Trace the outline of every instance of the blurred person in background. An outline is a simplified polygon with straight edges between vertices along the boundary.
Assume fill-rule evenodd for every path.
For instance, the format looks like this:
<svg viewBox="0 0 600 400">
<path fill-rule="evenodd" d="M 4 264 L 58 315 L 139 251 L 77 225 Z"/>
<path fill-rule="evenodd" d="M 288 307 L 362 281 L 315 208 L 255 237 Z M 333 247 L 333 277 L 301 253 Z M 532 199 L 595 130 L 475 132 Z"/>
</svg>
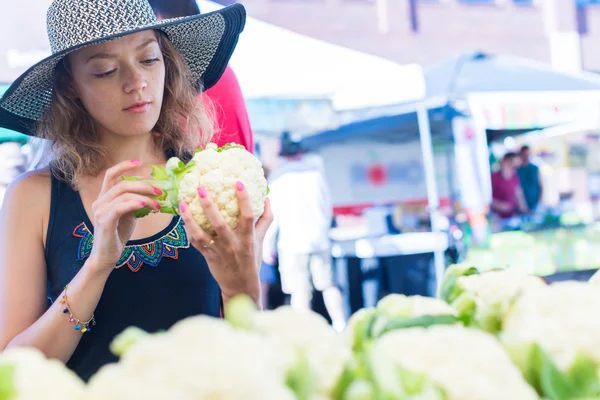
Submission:
<svg viewBox="0 0 600 400">
<path fill-rule="evenodd" d="M 282 163 L 271 175 L 269 182 L 271 203 L 274 215 L 274 222 L 267 232 L 264 243 L 263 258 L 266 264 L 273 265 L 277 258 L 281 279 L 282 291 L 291 296 L 291 307 L 300 311 L 310 310 L 313 288 L 322 292 L 325 306 L 335 329 L 341 331 L 345 326 L 345 316 L 341 292 L 334 282 L 330 239 L 329 233 L 332 222 L 332 205 L 321 160 L 303 152 L 297 144 L 290 142 L 284 134 L 280 156 L 284 158 Z"/>
<path fill-rule="evenodd" d="M 199 86 L 212 87 L 226 67 L 245 22 L 243 6 L 236 4 L 212 14 L 159 22 L 147 0 L 54 0 L 47 11 L 47 34 L 53 53 L 20 76 L 0 99 L 0 126 L 45 139 L 51 146 L 50 167 L 29 172 L 14 180 L 6 192 L 0 215 L 0 351 L 21 346 L 39 349 L 45 356 L 63 362 L 85 381 L 103 366 L 118 359 L 109 349 L 113 338 L 132 325 L 149 332 L 165 331 L 183 319 L 201 314 L 219 318 L 224 305 L 237 295 L 246 294 L 260 307 L 260 248 L 272 216 L 266 200 L 264 213 L 255 225 L 247 191 L 241 182 L 231 184 L 240 208 L 240 227 L 230 230 L 205 188 L 197 187 L 198 199 L 211 224 L 219 229 L 214 239 L 199 227 L 186 203 L 179 204 L 179 216 L 156 212 L 137 219 L 134 212 L 146 208 L 159 212 L 161 206 L 153 199 L 163 192 L 150 184 L 152 165 L 164 166 L 173 155 L 187 161 L 195 151 L 211 140 L 215 122 L 197 96 Z M 139 176 L 141 180 L 122 180 L 124 175 Z"/>
<path fill-rule="evenodd" d="M 517 170 L 521 185 L 521 187 L 528 209 L 534 212 L 541 203 L 543 195 L 542 177 L 538 166 L 530 160 L 531 154 L 530 147 L 525 145 L 521 148 L 519 153 L 520 165 Z"/>
<path fill-rule="evenodd" d="M 217 128 L 213 141 L 220 146 L 233 142 L 243 145 L 250 152 L 254 152 L 253 136 L 245 103 L 239 83 L 232 68 L 228 65 L 219 81 L 212 87 L 200 94 L 198 98 L 208 97 L 215 109 Z M 200 14 L 201 10 L 195 0 L 148 0 L 159 20 L 182 17 L 187 17 Z"/>
<path fill-rule="evenodd" d="M 523 195 L 519 178 L 516 170 L 515 163 L 517 156 L 514 152 L 507 152 L 500 161 L 500 170 L 493 173 L 491 178 L 492 192 L 492 200 L 491 209 L 502 219 L 508 219 L 521 213 L 528 213 L 529 211 Z"/>
</svg>

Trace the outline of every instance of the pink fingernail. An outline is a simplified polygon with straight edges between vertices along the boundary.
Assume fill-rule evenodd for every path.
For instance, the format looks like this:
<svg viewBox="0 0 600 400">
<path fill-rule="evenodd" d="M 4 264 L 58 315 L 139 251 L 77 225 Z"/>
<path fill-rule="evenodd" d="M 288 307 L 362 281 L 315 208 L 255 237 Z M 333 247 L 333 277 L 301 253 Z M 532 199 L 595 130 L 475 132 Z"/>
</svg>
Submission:
<svg viewBox="0 0 600 400">
<path fill-rule="evenodd" d="M 242 191 L 244 190 L 244 186 L 242 182 L 238 181 L 236 183 L 236 189 L 237 187 L 238 191 Z"/>
<path fill-rule="evenodd" d="M 139 160 L 131 160 L 130 163 L 136 165 L 140 164 L 142 162 Z"/>
<path fill-rule="evenodd" d="M 198 193 L 201 198 L 206 198 L 206 197 L 208 194 L 205 188 L 203 187 L 199 187 L 198 189 Z"/>
<path fill-rule="evenodd" d="M 163 193 L 159 188 L 154 187 L 153 189 L 154 189 L 155 194 L 160 195 Z"/>
<path fill-rule="evenodd" d="M 146 202 L 144 201 L 139 201 L 139 204 L 142 206 L 146 206 Z"/>
<path fill-rule="evenodd" d="M 156 201 L 154 201 L 154 204 L 155 208 L 160 210 L 161 206 L 159 205 L 161 204 Z"/>
<path fill-rule="evenodd" d="M 180 212 L 182 212 L 182 213 L 187 211 L 187 204 L 183 201 L 179 203 Z"/>
</svg>

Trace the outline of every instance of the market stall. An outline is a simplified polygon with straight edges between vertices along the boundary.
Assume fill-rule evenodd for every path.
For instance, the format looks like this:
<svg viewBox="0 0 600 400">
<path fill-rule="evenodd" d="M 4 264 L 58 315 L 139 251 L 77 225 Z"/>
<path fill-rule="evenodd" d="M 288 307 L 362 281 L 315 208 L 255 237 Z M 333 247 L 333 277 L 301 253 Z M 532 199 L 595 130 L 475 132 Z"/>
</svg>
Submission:
<svg viewBox="0 0 600 400">
<path fill-rule="evenodd" d="M 468 53 L 426 71 L 427 95 L 425 102 L 428 109 L 434 153 L 433 162 L 436 172 L 435 184 L 443 204 L 459 205 L 464 210 L 482 212 L 489 203 L 491 194 L 488 137 L 528 132 L 584 120 L 585 124 L 597 126 L 600 95 L 600 79 L 591 74 L 569 75 L 552 69 L 545 65 L 511 57 L 486 55 L 481 53 Z M 351 213 L 395 203 L 427 203 L 427 194 L 418 183 L 424 181 L 424 175 L 414 175 L 412 165 L 428 165 L 415 149 L 421 139 L 418 122 L 419 103 L 406 104 L 402 113 L 349 124 L 336 129 L 318 133 L 302 140 L 304 146 L 324 156 L 338 212 Z M 371 233 L 362 232 L 354 236 L 355 244 Z M 357 163 L 368 173 L 356 175 Z M 354 156 L 340 157 L 341 153 Z"/>
<path fill-rule="evenodd" d="M 444 263 L 444 254 L 450 245 L 447 232 L 431 232 L 431 217 L 424 206 L 427 202 L 429 186 L 426 182 L 421 144 L 413 130 L 418 130 L 419 122 L 417 113 L 413 112 L 349 124 L 335 131 L 304 138 L 301 142 L 306 149 L 319 153 L 325 163 L 325 171 L 331 191 L 335 214 L 341 219 L 365 213 L 370 222 L 367 226 L 352 228 L 343 224 L 332 230 L 331 236 L 334 241 L 333 256 L 343 261 L 340 265 L 346 274 L 343 278 L 350 308 L 354 311 L 366 304 L 371 304 L 383 291 L 432 295 L 439 280 L 433 257 L 435 253 L 440 254 Z M 449 160 L 444 152 L 444 148 L 437 146 L 438 138 L 450 135 L 447 124 L 438 117 L 449 111 L 440 107 L 430 111 L 431 127 L 433 134 L 434 167 L 438 170 L 444 170 Z M 384 221 L 397 203 L 405 203 L 421 208 L 423 223 L 404 220 L 401 227 L 402 233 L 391 232 Z M 438 174 L 435 186 L 444 207 L 448 205 L 450 187 L 446 176 Z M 369 287 L 374 282 L 378 283 L 375 294 L 363 294 L 363 287 Z"/>
</svg>

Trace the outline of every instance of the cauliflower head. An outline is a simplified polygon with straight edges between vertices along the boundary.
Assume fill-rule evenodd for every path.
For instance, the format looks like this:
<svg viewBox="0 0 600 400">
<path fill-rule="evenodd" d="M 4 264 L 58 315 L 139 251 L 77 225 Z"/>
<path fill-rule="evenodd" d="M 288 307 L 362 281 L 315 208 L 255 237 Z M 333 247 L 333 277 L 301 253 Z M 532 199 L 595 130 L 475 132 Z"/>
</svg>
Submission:
<svg viewBox="0 0 600 400">
<path fill-rule="evenodd" d="M 187 399 L 240 399 L 256 400 L 269 399 L 296 400 L 295 394 L 287 385 L 287 367 L 296 355 L 292 351 L 255 333 L 236 329 L 224 321 L 204 316 L 198 316 L 182 320 L 165 333 L 141 335 L 133 342 L 129 339 L 125 341 L 128 345 L 118 363 L 105 366 L 90 380 L 86 397 L 96 400 L 105 399 L 164 399 L 168 398 Z"/>
<path fill-rule="evenodd" d="M 202 150 L 197 150 L 194 156 L 187 164 L 175 156 L 168 160 L 165 167 L 153 165 L 152 179 L 145 181 L 162 190 L 162 194 L 154 197 L 161 207 L 160 212 L 174 215 L 179 214 L 179 202 L 186 202 L 194 218 L 203 230 L 213 236 L 216 234 L 201 205 L 198 194 L 198 188 L 203 187 L 208 192 L 228 226 L 234 229 L 238 227 L 240 211 L 236 195 L 236 182 L 242 182 L 248 194 L 253 211 L 255 224 L 264 211 L 264 203 L 268 192 L 268 188 L 261 162 L 242 146 L 232 143 L 219 147 L 215 143 L 210 143 Z M 138 218 L 144 217 L 152 211 L 148 208 L 144 208 L 133 213 Z M 126 180 L 138 180 L 142 178 L 133 176 L 122 178 Z"/>
<path fill-rule="evenodd" d="M 312 311 L 303 312 L 295 311 L 289 306 L 283 306 L 271 311 L 258 312 L 250 299 L 245 296 L 238 296 L 227 303 L 225 310 L 225 318 L 236 328 L 248 330 L 262 335 L 277 344 L 294 352 L 296 356 L 287 368 L 290 373 L 289 380 L 299 400 L 306 399 L 316 400 L 320 398 L 328 399 L 346 363 L 351 357 L 351 349 L 338 333 L 331 327 L 325 318 Z"/>
<path fill-rule="evenodd" d="M 465 325 L 476 327 L 491 333 L 496 333 L 501 329 L 503 319 L 511 304 L 521 295 L 529 290 L 545 286 L 547 284 L 539 277 L 530 275 L 522 271 L 514 269 L 504 269 L 481 272 L 474 267 L 462 265 L 454 265 L 447 270 L 441 285 L 439 297 L 456 309 L 459 317 Z"/>
<path fill-rule="evenodd" d="M 215 232 L 204 212 L 198 196 L 198 187 L 204 187 L 212 198 L 226 222 L 233 229 L 237 228 L 240 210 L 236 196 L 236 182 L 239 181 L 243 183 L 247 191 L 254 213 L 254 223 L 263 215 L 265 198 L 267 194 L 267 183 L 261 162 L 242 146 L 232 145 L 219 148 L 211 143 L 203 150 L 196 153 L 192 160 L 195 164 L 191 168 L 182 178 L 179 184 L 179 193 L 178 200 L 187 203 L 192 214 L 202 229 L 214 236 Z"/>
<path fill-rule="evenodd" d="M 0 353 L 0 400 L 35 400 L 39 399 L 52 400 L 79 399 L 83 395 L 84 383 L 77 375 L 57 360 L 47 359 L 38 349 L 28 348 L 13 348 Z"/>
<path fill-rule="evenodd" d="M 410 296 L 399 294 L 390 294 L 378 301 L 376 308 L 362 309 L 353 314 L 350 318 L 344 334 L 345 339 L 355 352 L 359 352 L 373 340 L 388 332 L 398 329 L 413 327 L 425 327 L 440 324 L 451 324 L 458 323 L 456 310 L 442 300 L 418 295 Z"/>
<path fill-rule="evenodd" d="M 600 398 L 600 381 L 599 377 L 600 355 L 600 320 L 594 316 L 600 308 L 600 293 L 597 288 L 584 282 L 564 281 L 537 288 L 523 294 L 511 308 L 504 321 L 503 330 L 500 337 L 515 362 L 522 370 L 525 376 L 541 395 L 553 400 L 588 398 Z"/>
<path fill-rule="evenodd" d="M 370 358 L 376 366 L 375 373 L 380 372 L 382 377 L 379 387 L 398 393 L 403 393 L 402 382 L 405 388 L 417 384 L 432 393 L 437 393 L 438 397 L 424 396 L 418 398 L 454 400 L 505 400 L 509 399 L 536 400 L 540 398 L 523 378 L 519 370 L 512 362 L 499 341 L 493 336 L 483 331 L 458 325 L 439 325 L 428 328 L 411 328 L 394 331 L 380 338 L 374 345 L 370 352 Z M 409 398 L 400 394 L 397 398 Z M 396 384 L 391 378 L 396 377 Z"/>
<path fill-rule="evenodd" d="M 343 369 L 345 363 L 350 359 L 352 352 L 342 338 L 328 323 L 322 316 L 312 311 L 300 312 L 294 310 L 288 306 L 282 306 L 275 310 L 257 313 L 254 322 L 254 329 L 258 332 L 268 335 L 273 339 L 291 347 L 305 356 L 313 371 L 316 379 L 315 385 L 317 393 L 326 396 L 330 393 Z"/>
</svg>

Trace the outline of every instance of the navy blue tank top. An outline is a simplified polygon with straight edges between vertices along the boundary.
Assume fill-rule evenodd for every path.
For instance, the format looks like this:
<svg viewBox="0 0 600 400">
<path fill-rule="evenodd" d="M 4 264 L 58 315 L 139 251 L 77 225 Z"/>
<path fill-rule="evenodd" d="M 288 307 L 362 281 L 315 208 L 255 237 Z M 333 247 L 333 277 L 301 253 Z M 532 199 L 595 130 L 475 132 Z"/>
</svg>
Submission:
<svg viewBox="0 0 600 400">
<path fill-rule="evenodd" d="M 220 317 L 221 292 L 201 253 L 190 245 L 183 227 L 183 221 L 175 216 L 167 228 L 148 239 L 129 241 L 115 269 L 110 275 L 95 312 L 96 327 L 82 335 L 81 341 L 67 365 L 86 381 L 102 366 L 118 359 L 109 352 L 109 345 L 113 338 L 129 326 L 135 326 L 150 332 L 169 329 L 176 322 L 187 317 L 201 314 Z M 93 242 L 93 226 L 86 213 L 80 195 L 67 184 L 53 176 L 50 214 L 45 253 L 48 277 L 48 297 L 51 302 L 55 301 L 65 287 L 78 272 L 90 254 Z"/>
</svg>

